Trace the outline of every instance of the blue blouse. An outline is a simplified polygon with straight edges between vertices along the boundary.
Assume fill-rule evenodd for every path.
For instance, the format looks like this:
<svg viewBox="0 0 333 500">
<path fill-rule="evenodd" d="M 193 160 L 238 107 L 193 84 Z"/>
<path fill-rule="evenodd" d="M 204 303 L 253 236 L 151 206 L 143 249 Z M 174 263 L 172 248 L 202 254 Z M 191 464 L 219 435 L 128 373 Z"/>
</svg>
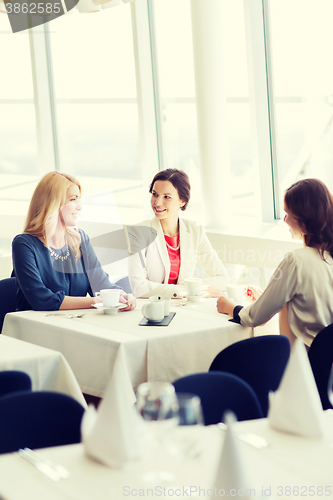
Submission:
<svg viewBox="0 0 333 500">
<path fill-rule="evenodd" d="M 59 259 L 51 255 L 49 250 L 37 237 L 27 234 L 21 234 L 15 237 L 12 244 L 13 263 L 17 284 L 17 311 L 28 310 L 58 310 L 65 296 L 80 296 L 84 297 L 88 294 L 93 296 L 96 291 L 108 288 L 121 288 L 109 282 L 109 276 L 102 268 L 93 249 L 88 236 L 83 230 L 79 229 L 81 237 L 81 256 L 77 261 L 71 249 L 69 249 L 69 255 L 67 259 L 62 260 L 61 257 L 66 257 L 67 247 L 57 250 L 53 249 L 54 253 L 59 255 Z"/>
</svg>

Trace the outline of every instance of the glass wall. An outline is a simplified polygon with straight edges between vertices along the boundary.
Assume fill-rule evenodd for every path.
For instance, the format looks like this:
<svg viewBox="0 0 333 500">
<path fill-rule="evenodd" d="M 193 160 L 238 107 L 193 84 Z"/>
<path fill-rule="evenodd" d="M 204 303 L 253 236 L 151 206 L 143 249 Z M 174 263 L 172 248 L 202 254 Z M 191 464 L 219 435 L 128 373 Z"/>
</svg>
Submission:
<svg viewBox="0 0 333 500">
<path fill-rule="evenodd" d="M 154 32 L 155 36 L 153 40 L 156 53 L 155 66 L 155 77 L 158 87 L 158 99 L 159 112 L 156 117 L 160 120 L 160 168 L 176 168 L 184 170 L 189 176 L 192 188 L 192 195 L 189 210 L 200 211 L 201 207 L 200 178 L 198 148 L 194 74 L 190 0 L 179 1 L 179 0 L 156 0 L 150 3 L 153 12 Z"/>
<path fill-rule="evenodd" d="M 329 0 L 320 0 L 316 3 L 302 0 L 269 0 L 270 49 L 272 73 L 271 92 L 273 99 L 273 112 L 275 129 L 277 178 L 279 190 L 279 203 L 282 202 L 284 190 L 299 178 L 310 177 L 321 178 L 333 191 L 332 147 L 333 141 L 333 71 L 331 61 L 331 49 L 333 45 L 333 34 L 331 26 L 331 20 L 333 16 L 333 3 Z M 280 204 L 280 215 L 284 209 Z"/>
<path fill-rule="evenodd" d="M 232 206 L 233 215 L 258 215 L 254 210 L 256 204 L 252 202 L 258 189 L 256 185 L 257 179 L 252 156 L 249 93 L 249 86 L 248 79 L 244 11 L 244 0 L 229 1 L 225 0 L 222 2 L 223 10 L 222 24 L 224 43 L 224 71 L 226 87 L 227 107 L 227 123 L 229 139 L 229 152 L 231 176 Z"/>
<path fill-rule="evenodd" d="M 192 211 L 201 212 L 200 165 L 198 150 L 198 138 L 193 60 L 193 48 L 190 0 L 156 0 L 151 3 L 154 14 L 154 40 L 156 52 L 156 78 L 159 92 L 157 97 L 160 109 L 161 151 L 162 161 L 160 165 L 164 168 L 179 168 L 185 170 L 190 177 L 193 192 L 190 207 Z M 224 96 L 227 104 L 227 120 L 231 177 L 232 211 L 234 215 L 254 215 L 252 200 L 255 194 L 255 182 L 254 168 L 252 160 L 248 79 L 243 0 L 226 1 L 222 0 L 223 14 L 221 20 L 221 29 L 223 33 L 223 57 L 220 62 L 225 76 L 226 91 Z"/>
<path fill-rule="evenodd" d="M 98 14 L 74 15 L 63 16 L 53 23 L 50 35 L 53 83 L 55 102 L 55 116 L 59 170 L 73 174 L 83 181 L 85 195 L 94 195 L 85 200 L 96 205 L 109 206 L 113 204 L 115 195 L 120 206 L 142 207 L 141 189 L 142 184 L 140 162 L 138 110 L 136 94 L 136 81 L 130 4 L 116 8 L 108 9 Z M 104 211 L 105 219 L 110 220 L 110 213 Z M 103 193 L 96 197 L 96 191 Z"/>
<path fill-rule="evenodd" d="M 0 127 L 0 200 L 14 200 L 26 198 L 26 186 L 39 175 L 36 123 L 30 49 L 29 38 L 26 33 L 18 37 L 12 34 L 8 17 L 2 14 L 0 18 L 0 32 L 2 36 L 1 65 Z"/>
<path fill-rule="evenodd" d="M 90 206 L 100 207 L 91 218 L 120 221 L 126 212 L 126 222 L 140 220 L 148 197 L 147 186 L 152 174 L 161 168 L 174 167 L 183 169 L 189 174 L 193 188 L 191 210 L 198 221 L 203 210 L 201 192 L 205 168 L 200 165 L 194 68 L 191 0 L 138 0 L 93 14 L 71 14 L 58 18 L 42 29 L 12 35 L 6 14 L 0 17 L 0 29 L 3 41 L 0 107 L 0 205 L 4 202 L 2 213 L 17 211 L 23 218 L 33 187 L 42 174 L 53 168 L 76 175 L 82 183 Z M 332 0 L 305 1 L 271 0 L 267 1 L 221 0 L 222 15 L 223 51 L 220 62 L 225 82 L 223 99 L 226 103 L 226 131 L 231 174 L 230 189 L 232 213 L 238 216 L 262 217 L 256 209 L 256 201 L 264 196 L 263 171 L 269 181 L 274 173 L 275 199 L 269 194 L 270 207 L 277 203 L 276 216 L 282 215 L 281 201 L 284 189 L 299 177 L 318 176 L 333 189 L 332 171 L 330 161 L 332 124 L 333 76 L 330 54 L 333 38 L 330 22 L 333 12 Z M 268 136 L 257 134 L 259 140 L 255 143 L 254 137 L 263 115 L 253 94 L 253 73 L 270 95 L 265 110 L 271 119 Z M 255 9 L 258 14 L 251 33 L 259 33 L 256 24 L 265 17 L 265 28 L 258 43 L 249 43 L 248 35 Z M 267 66 L 260 78 L 255 56 L 260 46 L 266 46 Z M 258 145 L 271 153 L 260 166 L 254 158 Z M 221 165 L 221 171 L 229 171 L 229 165 Z M 269 220 L 274 210 L 267 210 Z M 146 154 L 149 147 L 155 154 Z"/>
</svg>

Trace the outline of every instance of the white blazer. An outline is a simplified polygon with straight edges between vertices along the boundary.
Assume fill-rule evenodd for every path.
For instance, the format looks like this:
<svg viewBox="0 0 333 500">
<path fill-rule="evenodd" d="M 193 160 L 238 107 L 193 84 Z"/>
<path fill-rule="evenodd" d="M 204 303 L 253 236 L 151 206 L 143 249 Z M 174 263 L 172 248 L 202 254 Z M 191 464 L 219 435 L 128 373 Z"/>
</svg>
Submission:
<svg viewBox="0 0 333 500">
<path fill-rule="evenodd" d="M 143 226 L 149 229 L 143 233 L 148 245 L 141 244 L 142 252 L 129 256 L 129 278 L 133 294 L 137 297 L 149 297 L 156 294 L 172 297 L 182 297 L 182 288 L 180 284 L 186 278 L 194 277 L 198 274 L 197 263 L 199 263 L 205 277 L 204 281 L 221 291 L 226 289 L 226 269 L 213 249 L 204 231 L 203 227 L 184 219 L 179 219 L 180 249 L 180 270 L 177 285 L 168 284 L 170 272 L 170 262 L 162 228 L 158 219 L 155 217 L 151 220 L 147 220 L 133 227 L 134 231 L 129 228 L 130 239 L 138 239 L 138 227 Z M 151 238 L 149 241 L 149 233 Z"/>
</svg>

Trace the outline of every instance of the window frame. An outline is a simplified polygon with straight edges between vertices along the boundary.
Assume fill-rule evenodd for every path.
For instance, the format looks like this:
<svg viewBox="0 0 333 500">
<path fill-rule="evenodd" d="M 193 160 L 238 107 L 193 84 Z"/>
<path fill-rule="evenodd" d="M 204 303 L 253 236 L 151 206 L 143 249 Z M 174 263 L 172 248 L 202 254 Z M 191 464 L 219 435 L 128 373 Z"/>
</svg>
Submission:
<svg viewBox="0 0 333 500">
<path fill-rule="evenodd" d="M 279 209 L 278 174 L 276 166 L 274 119 L 274 109 L 272 105 L 272 83 L 270 63 L 269 24 L 268 0 L 244 0 L 245 24 L 247 43 L 247 53 L 250 90 L 250 105 L 253 136 L 252 138 L 253 158 L 257 168 L 260 191 L 258 195 L 261 213 L 261 221 L 265 223 L 280 219 Z M 163 169 L 163 153 L 162 118 L 157 68 L 156 42 L 154 20 L 154 0 L 131 2 L 132 25 L 139 117 L 140 141 L 142 160 L 142 177 L 144 185 L 147 185 L 157 169 Z M 45 24 L 29 30 L 33 82 L 39 157 L 39 171 L 41 175 L 52 169 L 59 170 L 59 157 L 55 100 L 52 73 L 49 25 Z M 148 210 L 148 202 L 144 209 Z"/>
</svg>

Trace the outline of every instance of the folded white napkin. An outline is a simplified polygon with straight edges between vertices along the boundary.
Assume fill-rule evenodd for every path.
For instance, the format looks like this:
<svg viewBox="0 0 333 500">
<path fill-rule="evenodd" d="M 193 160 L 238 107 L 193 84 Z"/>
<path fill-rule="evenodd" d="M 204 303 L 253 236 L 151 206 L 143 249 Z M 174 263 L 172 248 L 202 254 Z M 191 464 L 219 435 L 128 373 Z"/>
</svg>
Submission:
<svg viewBox="0 0 333 500">
<path fill-rule="evenodd" d="M 226 494 L 235 489 L 235 495 L 231 497 L 236 500 L 244 500 L 244 494 L 245 490 L 250 488 L 250 483 L 241 453 L 238 439 L 235 434 L 233 428 L 233 423 L 235 420 L 235 415 L 229 412 L 225 419 L 225 422 L 227 426 L 226 433 L 216 477 L 215 484 L 217 491 L 224 490 Z M 237 492 L 243 492 L 243 496 L 239 496 Z M 211 496 L 212 499 L 217 497 Z"/>
<path fill-rule="evenodd" d="M 317 388 L 304 344 L 297 338 L 291 351 L 290 358 L 278 389 L 275 393 L 271 393 L 269 399 L 269 410 L 268 417 L 270 426 L 281 431 L 300 435 L 311 438 L 318 438 L 322 436 L 324 432 L 323 419 L 323 412 L 321 403 Z"/>
<path fill-rule="evenodd" d="M 139 458 L 140 454 L 139 437 L 139 420 L 134 407 L 135 397 L 126 367 L 123 353 L 120 346 L 112 377 L 106 390 L 104 399 L 100 404 L 97 412 L 93 406 L 90 406 L 84 415 L 81 426 L 82 440 L 84 444 L 85 452 L 90 456 L 109 466 L 119 466 L 125 462 Z"/>
</svg>

